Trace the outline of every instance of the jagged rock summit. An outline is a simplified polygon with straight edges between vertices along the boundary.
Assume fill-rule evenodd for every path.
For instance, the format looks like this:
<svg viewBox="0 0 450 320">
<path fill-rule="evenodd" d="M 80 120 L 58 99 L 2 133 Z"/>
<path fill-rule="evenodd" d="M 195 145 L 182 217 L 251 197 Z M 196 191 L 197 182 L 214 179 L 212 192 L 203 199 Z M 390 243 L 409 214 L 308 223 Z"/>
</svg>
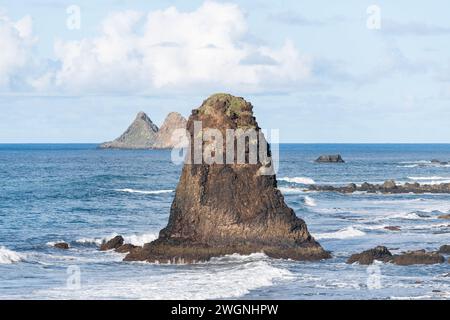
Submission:
<svg viewBox="0 0 450 320">
<path fill-rule="evenodd" d="M 171 112 L 166 118 L 160 129 L 159 129 L 144 112 L 139 112 L 132 124 L 128 128 L 120 137 L 113 141 L 102 143 L 99 147 L 103 149 L 160 149 L 173 148 L 177 141 L 172 141 L 172 133 L 177 129 L 186 129 L 186 119 L 176 112 Z"/>
<path fill-rule="evenodd" d="M 287 206 L 281 193 L 277 188 L 277 181 L 275 175 L 259 175 L 260 169 L 263 165 L 259 161 L 255 164 L 243 164 L 233 163 L 193 164 L 185 163 L 171 208 L 168 225 L 160 231 L 158 239 L 132 251 L 125 257 L 126 261 L 142 261 L 166 263 L 206 261 L 213 257 L 236 253 L 243 254 L 262 252 L 271 257 L 301 260 L 317 260 L 331 257 L 310 234 L 304 221 L 296 216 L 293 210 Z M 187 127 L 191 140 L 194 139 L 194 121 L 201 121 L 203 129 L 208 128 L 218 129 L 224 135 L 227 129 L 252 128 L 259 132 L 260 129 L 253 115 L 252 105 L 243 99 L 226 94 L 216 94 L 205 100 L 199 108 L 194 110 L 188 120 Z M 203 150 L 209 143 L 203 142 Z M 257 142 L 267 145 L 265 140 Z"/>
</svg>

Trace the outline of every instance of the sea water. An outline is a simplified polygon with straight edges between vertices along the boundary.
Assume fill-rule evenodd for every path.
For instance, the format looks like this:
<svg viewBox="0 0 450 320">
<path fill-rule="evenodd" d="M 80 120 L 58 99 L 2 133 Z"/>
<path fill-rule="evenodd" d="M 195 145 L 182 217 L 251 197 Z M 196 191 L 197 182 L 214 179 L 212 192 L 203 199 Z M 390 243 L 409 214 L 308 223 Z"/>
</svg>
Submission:
<svg viewBox="0 0 450 320">
<path fill-rule="evenodd" d="M 348 144 L 281 144 L 278 185 L 288 205 L 306 222 L 311 233 L 333 255 L 333 259 L 317 262 L 304 262 L 270 259 L 261 252 L 245 256 L 236 254 L 193 265 L 163 265 L 122 261 L 124 254 L 98 251 L 98 246 L 104 240 L 119 234 L 124 236 L 125 242 L 140 245 L 152 241 L 166 224 L 181 168 L 170 161 L 170 151 L 158 150 L 141 151 L 113 150 L 98 150 L 95 145 L 0 145 L 0 299 L 212 299 L 216 298 L 247 299 L 448 299 L 450 295 L 450 264 L 405 266 L 377 263 L 371 267 L 345 264 L 349 255 L 384 244 L 394 253 L 415 249 L 437 250 L 442 244 L 450 244 L 450 221 L 437 218 L 450 212 L 450 194 L 392 195 L 358 193 L 348 194 L 305 192 L 306 184 L 382 183 L 385 179 L 394 179 L 400 183 L 408 182 L 433 183 L 450 182 L 450 165 L 431 163 L 431 159 L 450 161 L 450 145 Z M 313 160 L 320 155 L 340 153 L 347 162 L 343 164 L 316 164 Z M 70 250 L 55 249 L 52 244 L 62 241 L 70 243 Z M 385 226 L 399 226 L 401 231 L 388 231 Z"/>
</svg>

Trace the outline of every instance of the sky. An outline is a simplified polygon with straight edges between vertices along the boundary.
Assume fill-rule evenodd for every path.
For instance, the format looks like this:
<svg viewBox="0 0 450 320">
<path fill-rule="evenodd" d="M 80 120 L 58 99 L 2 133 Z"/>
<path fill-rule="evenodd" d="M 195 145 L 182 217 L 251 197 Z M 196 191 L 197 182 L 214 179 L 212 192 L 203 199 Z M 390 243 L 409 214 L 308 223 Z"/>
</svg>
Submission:
<svg viewBox="0 0 450 320">
<path fill-rule="evenodd" d="M 226 1 L 101 0 L 95 1 L 57 0 L 0 0 L 0 143 L 96 143 L 114 139 L 124 131 L 140 110 L 145 111 L 158 126 L 169 112 L 177 111 L 186 116 L 212 93 L 225 92 L 244 97 L 252 103 L 260 128 L 279 129 L 281 142 L 302 143 L 450 143 L 450 3 L 445 0 L 413 1 L 409 0 L 273 1 L 254 0 Z"/>
</svg>

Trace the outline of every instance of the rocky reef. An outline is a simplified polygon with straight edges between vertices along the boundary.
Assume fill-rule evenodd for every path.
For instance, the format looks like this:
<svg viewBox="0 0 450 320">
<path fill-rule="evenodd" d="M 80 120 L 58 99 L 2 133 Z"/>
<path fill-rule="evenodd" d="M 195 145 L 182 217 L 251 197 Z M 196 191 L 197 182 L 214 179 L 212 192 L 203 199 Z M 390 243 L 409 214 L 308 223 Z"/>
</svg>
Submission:
<svg viewBox="0 0 450 320">
<path fill-rule="evenodd" d="M 417 194 L 430 193 L 450 193 L 450 183 L 432 184 L 407 183 L 399 185 L 393 180 L 388 180 L 381 184 L 371 184 L 366 182 L 360 185 L 352 183 L 346 186 L 317 185 L 310 185 L 307 190 L 314 191 L 323 191 L 345 193 L 361 192 L 390 194 L 413 193 Z"/>
<path fill-rule="evenodd" d="M 423 250 L 410 251 L 394 255 L 384 246 L 378 246 L 378 247 L 355 254 L 350 257 L 347 262 L 349 264 L 358 263 L 362 265 L 371 265 L 375 260 L 385 262 L 385 263 L 389 262 L 394 264 L 403 266 L 421 264 L 439 264 L 445 262 L 445 258 L 440 253 L 448 253 L 446 246 L 442 246 L 438 252 L 427 252 Z"/>
<path fill-rule="evenodd" d="M 98 147 L 102 149 L 162 149 L 171 148 L 175 145 L 172 139 L 172 133 L 177 129 L 186 129 L 186 119 L 176 112 L 171 112 L 166 118 L 160 129 L 159 129 L 144 112 L 139 112 L 132 124 L 128 128 L 121 136 L 113 141 L 103 143 Z"/>
<path fill-rule="evenodd" d="M 340 154 L 336 154 L 338 155 L 322 155 L 315 160 L 316 163 L 343 163 L 345 162 Z"/>
<path fill-rule="evenodd" d="M 171 207 L 169 220 L 167 226 L 161 230 L 158 239 L 132 251 L 125 257 L 126 261 L 142 261 L 166 263 L 189 263 L 208 260 L 213 257 L 236 253 L 243 254 L 262 252 L 273 258 L 287 258 L 297 260 L 317 260 L 331 257 L 310 234 L 304 221 L 296 216 L 293 210 L 287 206 L 281 193 L 277 188 L 277 181 L 275 175 L 261 175 L 261 168 L 266 167 L 268 163 L 237 163 L 235 153 L 233 162 L 205 164 L 185 163 L 181 175 Z M 199 108 L 192 111 L 186 127 L 193 141 L 194 137 L 194 122 L 201 121 L 202 127 L 216 129 L 226 136 L 226 129 L 254 129 L 259 133 L 260 129 L 253 114 L 253 106 L 242 98 L 226 94 L 216 94 L 205 100 Z M 250 142 L 246 142 L 245 159 L 249 159 Z M 211 147 L 211 141 L 203 141 L 203 151 Z M 266 140 L 257 142 L 258 147 L 268 147 Z M 192 156 L 194 147 L 191 146 L 190 151 Z M 222 156 L 227 157 L 226 150 Z"/>
</svg>

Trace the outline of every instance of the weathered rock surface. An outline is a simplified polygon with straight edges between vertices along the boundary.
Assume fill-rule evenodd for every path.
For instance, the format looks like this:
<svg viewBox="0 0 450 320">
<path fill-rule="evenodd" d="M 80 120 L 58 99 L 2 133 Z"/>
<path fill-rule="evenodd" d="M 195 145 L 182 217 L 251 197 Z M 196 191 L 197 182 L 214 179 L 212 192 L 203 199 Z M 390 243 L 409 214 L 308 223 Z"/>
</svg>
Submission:
<svg viewBox="0 0 450 320">
<path fill-rule="evenodd" d="M 298 260 L 317 260 L 331 257 L 311 236 L 304 221 L 296 216 L 293 210 L 287 206 L 281 193 L 277 188 L 277 181 L 275 175 L 260 175 L 260 170 L 263 166 L 258 160 L 257 164 L 239 164 L 235 163 L 221 164 L 185 164 L 180 179 L 171 208 L 168 225 L 160 231 L 158 239 L 145 245 L 142 249 L 136 248 L 126 256 L 125 261 L 138 260 L 142 261 L 166 263 L 171 262 L 183 262 L 187 263 L 208 260 L 213 257 L 236 253 L 243 254 L 262 252 L 271 257 L 278 258 L 288 258 Z M 219 129 L 225 138 L 226 129 L 243 129 L 252 128 L 260 130 L 254 117 L 251 104 L 243 99 L 226 94 L 216 94 L 205 100 L 199 109 L 193 110 L 186 128 L 194 140 L 194 121 L 201 121 L 203 128 Z M 203 142 L 203 150 L 210 146 L 210 142 Z M 258 142 L 268 145 L 265 140 Z"/>
<path fill-rule="evenodd" d="M 445 262 L 445 258 L 438 253 L 432 252 L 427 252 L 424 250 L 419 250 L 413 251 L 408 252 L 398 255 L 394 255 L 392 262 L 398 265 L 403 265 L 428 264 L 437 264 Z"/>
<path fill-rule="evenodd" d="M 415 183 L 406 183 L 402 185 L 397 185 L 394 180 L 389 180 L 382 184 L 371 184 L 366 182 L 358 186 L 355 184 L 350 184 L 347 186 L 316 185 L 311 185 L 307 187 L 311 191 L 322 191 L 346 193 L 351 193 L 359 191 L 361 192 L 376 193 L 392 194 L 411 193 L 421 194 L 426 193 L 450 193 L 450 183 L 434 184 L 431 185 Z"/>
<path fill-rule="evenodd" d="M 66 250 L 69 249 L 69 244 L 64 242 L 62 242 L 54 244 L 54 247 L 60 249 Z"/>
<path fill-rule="evenodd" d="M 341 156 L 342 155 L 336 154 L 338 155 L 322 155 L 318 158 L 314 161 L 316 162 L 321 163 L 343 163 L 345 162 Z"/>
<path fill-rule="evenodd" d="M 353 254 L 347 261 L 348 264 L 358 263 L 362 265 L 368 265 L 372 264 L 375 260 L 384 262 L 388 262 L 392 260 L 393 257 L 391 253 L 386 247 L 382 246 L 377 246 L 376 248 L 368 250 L 358 254 Z"/>
<path fill-rule="evenodd" d="M 130 252 L 135 249 L 139 247 L 129 243 L 128 244 L 124 244 L 116 248 L 115 249 L 116 252 L 122 253 L 126 253 Z"/>
<path fill-rule="evenodd" d="M 108 241 L 102 243 L 100 247 L 100 250 L 103 251 L 109 250 L 116 249 L 120 247 L 124 244 L 124 239 L 123 237 L 119 235 L 120 236 L 116 236 Z"/>
<path fill-rule="evenodd" d="M 152 147 L 156 139 L 158 128 L 150 119 L 144 112 L 139 112 L 133 122 L 123 134 L 118 138 L 113 141 L 103 143 L 98 147 L 105 149 L 115 148 L 120 149 L 147 149 Z"/>
<path fill-rule="evenodd" d="M 382 246 L 377 246 L 379 247 L 365 251 L 361 253 L 352 255 L 348 260 L 347 263 L 350 264 L 357 262 L 363 265 L 367 265 L 371 264 L 376 260 L 381 261 L 387 263 L 389 262 L 395 264 L 405 266 L 409 265 L 426 264 L 437 264 L 445 262 L 445 258 L 440 254 L 436 252 L 427 252 L 424 250 L 411 251 L 399 254 L 393 255 L 391 253 L 387 248 Z"/>
<path fill-rule="evenodd" d="M 163 124 L 158 131 L 156 137 L 155 141 L 152 146 L 152 148 L 157 149 L 169 149 L 175 147 L 178 141 L 173 141 L 172 136 L 175 130 L 180 129 L 186 129 L 187 120 L 180 114 L 175 112 L 171 112 L 166 118 Z"/>
</svg>

